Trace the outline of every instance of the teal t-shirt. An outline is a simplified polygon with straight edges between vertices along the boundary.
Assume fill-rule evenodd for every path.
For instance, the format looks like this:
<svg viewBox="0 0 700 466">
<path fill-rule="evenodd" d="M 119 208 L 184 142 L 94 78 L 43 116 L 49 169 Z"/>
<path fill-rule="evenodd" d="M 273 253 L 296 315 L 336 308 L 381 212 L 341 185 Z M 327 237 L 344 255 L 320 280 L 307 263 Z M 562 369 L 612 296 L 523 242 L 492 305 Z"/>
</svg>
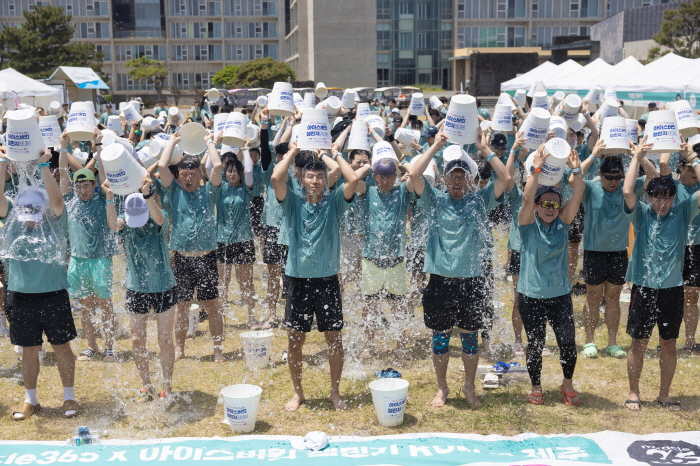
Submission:
<svg viewBox="0 0 700 466">
<path fill-rule="evenodd" d="M 512 190 L 507 195 L 508 202 L 511 206 L 512 214 L 511 219 L 511 223 L 507 245 L 507 249 L 518 252 L 520 252 L 521 246 L 521 241 L 518 218 L 518 214 L 522 205 L 523 192 L 515 185 Z"/>
<path fill-rule="evenodd" d="M 622 183 L 614 192 L 609 192 L 604 189 L 599 181 L 586 181 L 582 202 L 585 211 L 583 249 L 589 251 L 613 252 L 626 250 L 629 245 L 629 232 L 630 222 L 625 215 L 623 208 L 624 202 Z M 636 179 L 635 192 L 643 186 L 643 178 Z"/>
<path fill-rule="evenodd" d="M 282 221 L 280 227 L 280 233 L 278 239 L 278 244 L 283 245 L 289 246 L 289 239 L 288 235 L 289 229 L 287 225 L 287 219 L 282 213 Z M 287 185 L 288 189 L 297 194 L 303 197 L 305 195 L 305 191 L 303 185 L 299 183 L 295 176 L 291 175 L 287 180 Z M 271 192 L 273 195 L 272 200 L 277 203 L 280 208 L 280 212 L 282 212 L 282 209 L 274 194 L 274 188 Z"/>
<path fill-rule="evenodd" d="M 329 277 L 338 274 L 340 259 L 340 249 L 339 226 L 343 215 L 353 201 L 345 201 L 342 187 L 332 193 L 323 196 L 319 203 L 309 203 L 303 196 L 296 193 L 292 190 L 288 190 L 285 198 L 280 204 L 288 226 L 289 252 L 285 271 L 286 275 L 298 278 L 314 278 Z"/>
<path fill-rule="evenodd" d="M 253 190 L 248 188 L 245 183 L 241 183 L 237 186 L 232 186 L 227 182 L 222 182 L 219 196 L 216 204 L 217 210 L 217 242 L 224 244 L 242 243 L 253 239 L 252 227 L 250 209 L 250 202 L 253 197 Z"/>
<path fill-rule="evenodd" d="M 503 201 L 503 195 L 496 200 L 493 182 L 475 193 L 467 193 L 462 200 L 454 200 L 447 193 L 432 187 L 426 183 L 424 191 L 417 202 L 429 215 L 424 272 L 449 277 L 475 277 L 483 275 L 482 259 L 486 253 L 484 246 L 490 226 L 488 220 L 488 213 Z"/>
<path fill-rule="evenodd" d="M 115 236 L 108 226 L 107 221 L 105 197 L 101 190 L 86 202 L 79 198 L 75 190 L 71 190 L 64 198 L 65 208 L 68 213 L 67 227 L 71 248 L 71 256 L 78 258 L 91 258 L 110 257 L 118 254 L 118 250 Z"/>
<path fill-rule="evenodd" d="M 625 279 L 637 285 L 655 289 L 670 288 L 683 285 L 683 273 L 685 249 L 690 223 L 700 211 L 696 193 L 689 198 L 672 206 L 668 214 L 660 218 L 653 210 L 650 205 L 637 200 L 634 208 L 631 212 L 624 205 L 624 210 L 634 229 L 635 239 L 631 258 Z"/>
<path fill-rule="evenodd" d="M 477 111 L 477 113 L 485 119 L 488 120 L 491 118 L 491 115 L 489 111 L 483 108 L 478 108 Z"/>
<path fill-rule="evenodd" d="M 700 189 L 700 183 L 696 183 L 691 186 L 686 186 L 678 180 L 674 180 L 677 189 L 677 193 L 674 199 L 674 205 L 684 200 L 689 198 Z M 687 245 L 700 245 L 700 216 L 696 216 L 691 223 L 688 233 Z"/>
<path fill-rule="evenodd" d="M 369 219 L 369 205 L 366 201 L 370 187 L 376 186 L 374 180 L 373 176 L 369 175 L 363 179 L 367 188 L 364 195 L 360 195 L 356 194 L 354 200 L 342 217 L 340 229 L 346 233 L 354 235 L 364 235 Z"/>
<path fill-rule="evenodd" d="M 253 172 L 254 180 L 252 192 L 253 192 L 253 197 L 257 197 L 265 195 L 266 190 L 266 186 L 262 167 L 260 162 L 253 166 Z"/>
<path fill-rule="evenodd" d="M 406 225 L 409 206 L 414 195 L 408 191 L 405 182 L 385 193 L 381 192 L 376 185 L 368 187 L 367 192 L 363 197 L 363 201 L 367 204 L 368 220 L 365 225 L 362 256 L 368 258 L 381 259 L 405 257 L 406 241 Z"/>
<path fill-rule="evenodd" d="M 121 232 L 126 252 L 127 274 L 127 289 L 133 291 L 141 293 L 159 293 L 170 290 L 177 284 L 170 264 L 170 257 L 167 243 L 169 219 L 168 213 L 163 210 L 165 219 L 162 227 L 155 223 L 150 216 L 144 227 L 132 228 L 126 225 Z M 124 214 L 119 217 L 124 219 Z"/>
<path fill-rule="evenodd" d="M 137 151 L 151 144 L 152 139 L 148 138 L 150 139 L 144 139 L 144 140 L 137 143 L 135 147 L 136 152 Z"/>
<path fill-rule="evenodd" d="M 428 227 L 429 213 L 425 211 L 424 207 L 418 204 L 417 198 L 414 195 L 410 205 L 411 213 L 410 236 L 409 243 L 409 247 L 425 251 L 428 232 Z"/>
<path fill-rule="evenodd" d="M 14 259 L 8 259 L 4 261 L 7 274 L 7 284 L 8 290 L 16 292 L 33 294 L 34 293 L 45 293 L 68 289 L 69 285 L 67 277 L 67 269 L 65 264 L 55 263 L 48 263 L 37 260 L 22 261 Z M 59 222 L 65 233 L 67 229 L 67 211 L 64 207 L 64 212 L 59 218 Z M 13 202 L 9 201 L 7 216 L 13 208 Z M 33 231 L 40 232 L 37 230 L 31 230 L 27 229 L 25 234 L 30 235 Z M 47 215 L 51 215 L 50 211 Z"/>
<path fill-rule="evenodd" d="M 568 273 L 568 232 L 571 227 L 557 218 L 547 227 L 535 213 L 535 222 L 529 225 L 520 225 L 521 246 L 520 253 L 521 266 L 517 291 L 522 294 L 531 298 L 544 299 L 558 297 L 570 293 L 571 289 Z"/>
<path fill-rule="evenodd" d="M 169 247 L 173 250 L 190 252 L 203 251 L 210 251 L 217 248 L 216 238 L 217 234 L 215 210 L 220 191 L 220 187 L 215 186 L 209 181 L 192 193 L 185 191 L 177 181 L 173 181 L 171 185 L 165 189 L 165 199 L 164 203 L 172 218 L 172 228 Z"/>
<path fill-rule="evenodd" d="M 271 177 L 277 162 L 273 160 L 266 171 L 262 172 L 262 181 L 265 185 L 266 196 L 262 214 L 262 224 L 276 228 L 280 228 L 282 222 L 283 216 L 281 208 L 275 197 L 274 190 L 271 183 Z"/>
</svg>

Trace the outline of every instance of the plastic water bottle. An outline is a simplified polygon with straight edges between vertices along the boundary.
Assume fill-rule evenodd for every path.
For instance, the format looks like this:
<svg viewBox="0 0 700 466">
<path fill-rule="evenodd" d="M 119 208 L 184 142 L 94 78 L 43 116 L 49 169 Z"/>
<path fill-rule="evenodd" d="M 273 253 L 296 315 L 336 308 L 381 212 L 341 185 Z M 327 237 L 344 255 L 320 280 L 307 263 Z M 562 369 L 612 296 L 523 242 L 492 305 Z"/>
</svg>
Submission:
<svg viewBox="0 0 700 466">
<path fill-rule="evenodd" d="M 77 427 L 77 435 L 68 440 L 66 444 L 73 446 L 91 445 L 100 444 L 100 436 L 91 434 L 89 428 L 85 426 Z"/>
</svg>

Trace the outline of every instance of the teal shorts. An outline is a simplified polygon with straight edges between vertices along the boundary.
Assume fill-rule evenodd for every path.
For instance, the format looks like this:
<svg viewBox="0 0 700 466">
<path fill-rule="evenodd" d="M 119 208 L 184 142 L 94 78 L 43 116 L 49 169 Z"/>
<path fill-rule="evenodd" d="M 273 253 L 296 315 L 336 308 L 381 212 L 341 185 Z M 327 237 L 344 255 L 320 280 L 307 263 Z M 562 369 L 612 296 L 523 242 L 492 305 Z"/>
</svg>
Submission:
<svg viewBox="0 0 700 466">
<path fill-rule="evenodd" d="M 93 295 L 101 299 L 111 298 L 112 294 L 113 275 L 112 262 L 112 257 L 90 258 L 81 258 L 71 257 L 69 262 L 68 271 L 68 281 L 70 285 L 69 293 L 71 298 L 81 298 Z"/>
</svg>

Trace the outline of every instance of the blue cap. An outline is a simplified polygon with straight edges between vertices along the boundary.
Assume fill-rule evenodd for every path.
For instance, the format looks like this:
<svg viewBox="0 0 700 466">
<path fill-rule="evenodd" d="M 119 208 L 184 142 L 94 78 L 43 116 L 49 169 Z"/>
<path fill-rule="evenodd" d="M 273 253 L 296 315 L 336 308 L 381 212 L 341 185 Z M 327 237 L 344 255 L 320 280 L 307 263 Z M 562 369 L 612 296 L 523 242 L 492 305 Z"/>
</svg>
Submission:
<svg viewBox="0 0 700 466">
<path fill-rule="evenodd" d="M 471 172 L 469 164 L 465 161 L 461 159 L 457 159 L 449 162 L 445 167 L 444 172 L 445 176 L 455 169 L 463 169 L 468 176 L 474 176 Z"/>
<path fill-rule="evenodd" d="M 429 138 L 434 137 L 437 135 L 439 131 L 437 127 L 433 126 L 431 126 L 425 131 L 424 136 L 425 138 Z"/>
</svg>

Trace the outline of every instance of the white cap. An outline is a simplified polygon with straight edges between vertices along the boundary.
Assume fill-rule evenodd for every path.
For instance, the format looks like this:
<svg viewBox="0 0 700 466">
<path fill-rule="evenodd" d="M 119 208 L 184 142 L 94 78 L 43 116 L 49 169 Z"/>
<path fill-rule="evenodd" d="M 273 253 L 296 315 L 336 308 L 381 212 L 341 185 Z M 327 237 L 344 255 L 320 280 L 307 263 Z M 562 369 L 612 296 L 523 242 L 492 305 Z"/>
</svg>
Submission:
<svg viewBox="0 0 700 466">
<path fill-rule="evenodd" d="M 131 193 L 126 199 L 124 207 L 125 219 L 127 226 L 134 228 L 140 228 L 146 224 L 150 215 L 148 206 L 141 193 Z"/>
<path fill-rule="evenodd" d="M 304 441 L 304 445 L 306 449 L 316 451 L 320 451 L 328 445 L 328 437 L 325 433 L 318 431 L 314 431 L 306 434 Z"/>
<path fill-rule="evenodd" d="M 15 205 L 18 215 L 17 220 L 23 222 L 40 222 L 47 209 L 48 203 L 48 195 L 40 190 L 33 188 L 29 188 L 19 192 Z"/>
</svg>

